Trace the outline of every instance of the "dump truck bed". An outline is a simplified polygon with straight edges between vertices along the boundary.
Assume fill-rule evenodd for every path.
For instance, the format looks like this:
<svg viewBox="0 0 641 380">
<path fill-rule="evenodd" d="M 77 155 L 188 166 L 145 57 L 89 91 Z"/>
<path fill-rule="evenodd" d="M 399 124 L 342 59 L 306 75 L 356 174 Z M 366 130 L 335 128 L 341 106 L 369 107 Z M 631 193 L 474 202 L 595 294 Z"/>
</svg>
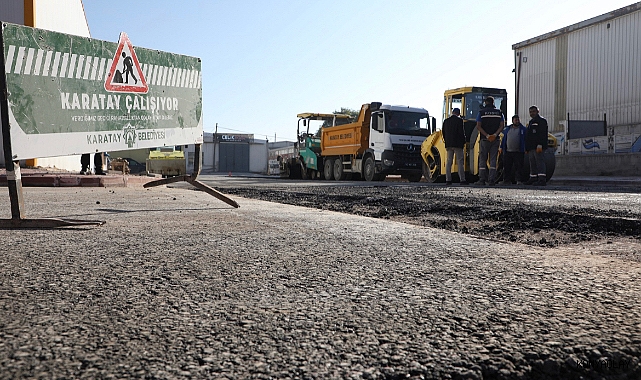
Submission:
<svg viewBox="0 0 641 380">
<path fill-rule="evenodd" d="M 358 155 L 362 155 L 368 147 L 370 124 L 370 117 L 371 113 L 369 103 L 362 106 L 357 122 L 336 126 L 322 128 L 321 137 L 321 156 Z"/>
</svg>

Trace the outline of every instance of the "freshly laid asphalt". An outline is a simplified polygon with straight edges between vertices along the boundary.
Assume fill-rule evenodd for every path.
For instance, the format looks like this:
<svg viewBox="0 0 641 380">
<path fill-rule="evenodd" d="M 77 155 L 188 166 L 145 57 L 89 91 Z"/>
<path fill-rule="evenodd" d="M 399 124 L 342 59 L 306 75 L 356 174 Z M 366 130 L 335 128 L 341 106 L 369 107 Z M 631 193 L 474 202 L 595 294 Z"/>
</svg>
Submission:
<svg viewBox="0 0 641 380">
<path fill-rule="evenodd" d="M 238 198 L 241 208 L 235 210 L 203 193 L 189 189 L 26 188 L 27 217 L 59 217 L 106 220 L 106 224 L 96 228 L 56 230 L 0 230 L 4 243 L 0 257 L 0 378 L 387 378 L 504 378 L 641 379 L 641 263 L 598 254 L 599 247 L 574 246 L 545 249 L 514 243 L 503 243 L 442 230 L 334 212 Z M 607 249 L 626 250 L 639 248 L 618 240 L 608 243 Z M 8 217 L 9 203 L 3 196 L 0 209 Z"/>
</svg>

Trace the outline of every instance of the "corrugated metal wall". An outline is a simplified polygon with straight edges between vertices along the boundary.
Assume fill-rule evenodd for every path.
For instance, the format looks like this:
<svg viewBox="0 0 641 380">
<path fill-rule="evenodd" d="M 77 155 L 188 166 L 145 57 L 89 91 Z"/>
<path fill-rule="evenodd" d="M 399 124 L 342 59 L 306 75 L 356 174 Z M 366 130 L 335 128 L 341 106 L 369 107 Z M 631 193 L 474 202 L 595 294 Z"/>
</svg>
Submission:
<svg viewBox="0 0 641 380">
<path fill-rule="evenodd" d="M 515 53 L 520 53 L 522 59 L 527 57 L 527 62 L 521 62 L 520 97 L 518 113 L 525 119 L 528 107 L 534 103 L 540 107 L 542 115 L 548 119 L 551 132 L 564 131 L 559 123 L 564 122 L 569 112 L 571 119 L 580 120 L 602 120 L 605 112 L 609 127 L 632 125 L 641 125 L 641 11 L 626 15 L 518 49 Z"/>
<path fill-rule="evenodd" d="M 540 108 L 541 115 L 547 118 L 550 125 L 556 125 L 553 119 L 555 110 L 554 106 L 555 100 L 555 61 L 556 39 L 551 39 L 542 42 L 527 46 L 519 50 L 521 59 L 520 78 L 519 104 L 517 112 L 525 124 L 529 119 L 528 108 L 532 105 L 536 105 Z"/>
<path fill-rule="evenodd" d="M 24 0 L 2 0 L 0 3 L 0 21 L 3 21 L 18 24 L 24 24 Z"/>
<path fill-rule="evenodd" d="M 576 31 L 568 36 L 569 55 L 568 60 L 568 110 L 571 119 L 588 120 L 601 120 L 606 113 L 609 126 L 637 124 L 641 123 L 641 12 L 636 12 L 631 14 L 583 29 Z"/>
<path fill-rule="evenodd" d="M 89 28 L 86 19 L 83 5 L 81 0 L 36 0 L 35 15 L 35 22 L 37 28 L 45 29 L 68 34 L 90 37 Z M 117 40 L 118 36 L 114 36 L 112 39 Z M 122 5 L 123 10 L 127 5 Z M 59 10 L 64 9 L 64 11 Z"/>
</svg>

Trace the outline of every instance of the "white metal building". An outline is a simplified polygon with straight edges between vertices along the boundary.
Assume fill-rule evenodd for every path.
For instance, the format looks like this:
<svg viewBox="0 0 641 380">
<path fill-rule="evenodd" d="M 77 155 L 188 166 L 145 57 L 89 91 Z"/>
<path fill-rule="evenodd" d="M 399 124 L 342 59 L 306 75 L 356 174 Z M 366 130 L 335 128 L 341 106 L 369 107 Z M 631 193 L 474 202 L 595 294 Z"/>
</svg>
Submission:
<svg viewBox="0 0 641 380">
<path fill-rule="evenodd" d="M 0 21 L 23 25 L 69 34 L 87 37 L 91 37 L 85 14 L 82 0 L 1 0 L 0 5 Z M 54 167 L 69 170 L 80 170 L 80 156 L 67 156 L 63 157 L 40 158 L 36 160 L 27 160 L 27 166 L 33 166 Z M 0 154 L 0 161 L 4 162 L 4 156 Z"/>
<path fill-rule="evenodd" d="M 599 153 L 641 152 L 641 3 L 639 2 L 603 15 L 512 45 L 515 55 L 516 93 L 516 111 L 525 119 L 530 105 L 538 105 L 542 115 L 548 119 L 551 134 L 557 132 L 560 137 L 565 136 L 568 116 L 570 120 L 606 120 L 607 130 L 604 136 L 594 136 L 589 144 L 585 144 L 590 140 L 587 135 L 583 141 L 568 142 L 564 153 L 590 153 L 584 146 L 601 146 Z"/>
</svg>

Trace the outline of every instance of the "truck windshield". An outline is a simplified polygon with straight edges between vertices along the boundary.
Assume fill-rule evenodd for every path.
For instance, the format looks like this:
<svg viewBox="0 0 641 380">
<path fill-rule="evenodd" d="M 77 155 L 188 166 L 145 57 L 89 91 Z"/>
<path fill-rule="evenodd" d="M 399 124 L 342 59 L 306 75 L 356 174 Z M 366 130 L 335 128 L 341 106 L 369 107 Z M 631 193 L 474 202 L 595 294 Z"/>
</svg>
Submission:
<svg viewBox="0 0 641 380">
<path fill-rule="evenodd" d="M 415 135 L 420 136 L 428 136 L 429 132 L 428 128 L 429 122 L 428 114 L 423 113 L 401 112 L 387 112 L 387 132 L 393 134 Z"/>
<path fill-rule="evenodd" d="M 503 102 L 505 101 L 504 96 L 487 93 L 476 92 L 472 92 L 465 95 L 465 120 L 475 120 L 477 116 L 478 112 L 483 106 L 483 100 L 488 96 L 494 97 L 494 104 L 496 108 L 503 110 L 504 108 Z"/>
</svg>

